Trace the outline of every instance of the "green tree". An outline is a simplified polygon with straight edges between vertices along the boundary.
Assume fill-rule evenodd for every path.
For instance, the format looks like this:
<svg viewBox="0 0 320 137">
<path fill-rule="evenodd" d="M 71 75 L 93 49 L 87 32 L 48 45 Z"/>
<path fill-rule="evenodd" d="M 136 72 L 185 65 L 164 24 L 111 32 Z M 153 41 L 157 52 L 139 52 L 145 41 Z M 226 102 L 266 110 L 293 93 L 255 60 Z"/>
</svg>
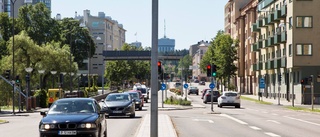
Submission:
<svg viewBox="0 0 320 137">
<path fill-rule="evenodd" d="M 179 69 L 180 67 L 179 73 L 178 71 L 178 75 L 182 76 L 183 78 L 184 76 L 185 75 L 189 76 L 193 73 L 191 72 L 193 71 L 189 70 L 189 66 L 192 66 L 192 59 L 190 55 L 189 54 L 185 55 L 182 59 L 181 58 L 178 66 Z M 183 76 L 181 74 L 182 72 Z"/>
</svg>

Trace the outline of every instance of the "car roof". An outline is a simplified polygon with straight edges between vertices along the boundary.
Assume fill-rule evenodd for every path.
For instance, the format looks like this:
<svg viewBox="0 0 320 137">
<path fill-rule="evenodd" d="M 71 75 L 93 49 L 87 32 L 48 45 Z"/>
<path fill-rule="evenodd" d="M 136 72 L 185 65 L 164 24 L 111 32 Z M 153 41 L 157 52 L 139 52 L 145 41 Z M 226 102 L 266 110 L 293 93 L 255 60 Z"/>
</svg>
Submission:
<svg viewBox="0 0 320 137">
<path fill-rule="evenodd" d="M 60 100 L 65 101 L 69 100 L 82 101 L 93 101 L 96 99 L 90 98 L 63 98 L 59 99 Z M 57 100 L 57 101 L 58 101 L 58 100 Z"/>
</svg>

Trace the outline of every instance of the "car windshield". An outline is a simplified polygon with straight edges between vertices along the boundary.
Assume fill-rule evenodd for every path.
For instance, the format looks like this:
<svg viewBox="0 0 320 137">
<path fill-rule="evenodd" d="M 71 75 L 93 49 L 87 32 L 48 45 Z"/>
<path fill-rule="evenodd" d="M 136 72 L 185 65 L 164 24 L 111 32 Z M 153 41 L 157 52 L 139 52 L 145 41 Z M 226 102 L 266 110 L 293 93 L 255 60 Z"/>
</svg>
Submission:
<svg viewBox="0 0 320 137">
<path fill-rule="evenodd" d="M 225 96 L 237 96 L 237 93 L 225 93 Z"/>
<path fill-rule="evenodd" d="M 218 95 L 219 93 L 219 91 L 213 91 L 214 96 L 215 95 Z M 207 94 L 211 94 L 212 91 L 211 90 L 207 90 Z"/>
<path fill-rule="evenodd" d="M 62 100 L 54 103 L 50 109 L 49 108 L 48 114 L 54 114 L 71 113 L 94 113 L 96 112 L 94 108 L 95 108 L 93 102 L 89 100 Z"/>
<path fill-rule="evenodd" d="M 190 87 L 190 89 L 197 89 L 197 87 Z"/>
<path fill-rule="evenodd" d="M 106 99 L 106 101 L 129 101 L 129 95 L 127 94 L 109 94 Z"/>
<path fill-rule="evenodd" d="M 139 96 L 137 92 L 131 92 L 129 93 L 133 99 L 139 99 Z"/>
</svg>

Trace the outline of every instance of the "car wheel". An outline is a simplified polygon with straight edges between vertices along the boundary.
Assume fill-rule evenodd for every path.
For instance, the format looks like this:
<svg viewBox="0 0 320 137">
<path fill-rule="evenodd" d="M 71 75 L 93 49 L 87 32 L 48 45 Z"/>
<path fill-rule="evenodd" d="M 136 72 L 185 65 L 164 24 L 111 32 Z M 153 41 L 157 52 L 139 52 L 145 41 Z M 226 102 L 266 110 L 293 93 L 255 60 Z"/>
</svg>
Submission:
<svg viewBox="0 0 320 137">
<path fill-rule="evenodd" d="M 130 118 L 134 118 L 135 117 L 135 113 L 133 114 L 132 115 L 131 113 Z"/>
<path fill-rule="evenodd" d="M 235 108 L 240 108 L 240 105 L 236 105 Z"/>
<path fill-rule="evenodd" d="M 205 104 L 207 104 L 207 102 L 205 101 L 202 102 Z"/>
<path fill-rule="evenodd" d="M 142 110 L 142 106 L 138 108 L 140 109 L 138 110 Z"/>
<path fill-rule="evenodd" d="M 220 108 L 222 108 L 222 105 L 219 105 Z"/>
<path fill-rule="evenodd" d="M 145 102 L 148 103 L 148 99 L 146 99 Z"/>
</svg>

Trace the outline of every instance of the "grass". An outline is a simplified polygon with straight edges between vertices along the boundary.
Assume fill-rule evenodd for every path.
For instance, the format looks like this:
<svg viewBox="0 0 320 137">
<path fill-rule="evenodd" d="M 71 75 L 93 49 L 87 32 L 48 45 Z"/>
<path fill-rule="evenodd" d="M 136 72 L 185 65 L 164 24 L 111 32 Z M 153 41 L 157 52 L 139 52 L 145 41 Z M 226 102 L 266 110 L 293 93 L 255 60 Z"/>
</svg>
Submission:
<svg viewBox="0 0 320 137">
<path fill-rule="evenodd" d="M 262 101 L 256 100 L 258 99 L 254 99 L 247 97 L 241 96 L 240 98 L 245 100 L 252 101 L 256 103 L 269 105 L 273 104 L 273 103 Z"/>
<path fill-rule="evenodd" d="M 320 109 L 315 109 L 314 107 L 313 111 L 311 108 L 299 107 L 286 106 L 286 108 L 291 110 L 300 111 L 313 112 L 320 112 Z"/>
<path fill-rule="evenodd" d="M 184 100 L 180 98 L 181 99 L 174 98 L 176 97 L 171 96 L 171 97 L 166 99 L 164 102 L 164 104 L 179 105 L 186 106 L 190 106 L 191 104 L 192 103 L 185 98 Z"/>
<path fill-rule="evenodd" d="M 0 118 L 0 123 L 5 123 L 7 121 L 5 120 L 1 120 Z"/>
</svg>

